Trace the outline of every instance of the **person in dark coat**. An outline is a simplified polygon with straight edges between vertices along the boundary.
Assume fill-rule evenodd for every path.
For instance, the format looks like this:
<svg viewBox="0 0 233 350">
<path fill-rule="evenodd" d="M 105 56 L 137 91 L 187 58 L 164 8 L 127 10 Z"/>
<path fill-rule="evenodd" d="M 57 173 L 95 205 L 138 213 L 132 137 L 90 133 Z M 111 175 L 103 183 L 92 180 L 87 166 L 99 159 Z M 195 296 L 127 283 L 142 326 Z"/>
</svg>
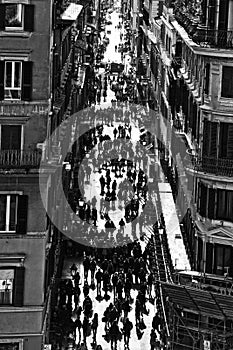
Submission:
<svg viewBox="0 0 233 350">
<path fill-rule="evenodd" d="M 113 292 L 114 301 L 115 301 L 116 295 L 116 287 L 118 280 L 118 274 L 119 273 L 115 272 L 112 277 Z"/>
<path fill-rule="evenodd" d="M 90 268 L 90 258 L 87 256 L 86 256 L 83 261 L 84 273 L 84 277 L 87 282 L 88 277 L 88 273 Z"/>
<path fill-rule="evenodd" d="M 131 321 L 127 318 L 126 319 L 124 323 L 123 328 L 124 339 L 125 347 L 129 348 L 129 341 L 131 333 L 132 328 L 133 330 L 133 325 Z"/>
<path fill-rule="evenodd" d="M 101 284 L 103 276 L 103 274 L 99 268 L 98 271 L 96 273 L 95 277 L 97 284 L 97 297 L 101 297 Z"/>
<path fill-rule="evenodd" d="M 85 316 L 84 315 L 83 325 L 82 323 L 83 333 L 83 340 L 86 345 L 86 339 L 88 331 L 89 322 L 87 317 Z"/>
<path fill-rule="evenodd" d="M 98 325 L 98 315 L 99 314 L 95 313 L 91 324 L 91 328 L 93 333 L 93 343 L 96 344 L 96 337 Z"/>
<path fill-rule="evenodd" d="M 121 333 L 120 332 L 118 325 L 116 321 L 114 321 L 110 328 L 109 333 L 110 338 L 111 342 L 111 349 L 113 349 L 117 350 L 117 342 L 120 338 Z"/>
</svg>

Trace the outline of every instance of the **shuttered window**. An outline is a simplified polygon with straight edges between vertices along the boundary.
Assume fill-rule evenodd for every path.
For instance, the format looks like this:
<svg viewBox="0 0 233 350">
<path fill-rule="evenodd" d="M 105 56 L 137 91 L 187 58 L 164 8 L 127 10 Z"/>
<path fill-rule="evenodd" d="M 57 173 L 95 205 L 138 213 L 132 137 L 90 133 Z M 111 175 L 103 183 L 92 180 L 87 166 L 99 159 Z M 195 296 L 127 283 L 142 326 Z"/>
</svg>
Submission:
<svg viewBox="0 0 233 350">
<path fill-rule="evenodd" d="M 24 62 L 23 66 L 22 77 L 22 100 L 29 101 L 31 100 L 32 96 L 32 62 Z"/>
<path fill-rule="evenodd" d="M 233 124 L 224 123 L 220 123 L 220 133 L 219 152 L 219 157 L 222 158 L 233 159 Z"/>
<path fill-rule="evenodd" d="M 225 220 L 233 222 L 233 191 L 230 191 L 218 189 L 217 192 L 217 216 L 216 218 L 220 220 Z"/>
<path fill-rule="evenodd" d="M 16 4 L 10 4 L 6 3 L 8 4 L 0 4 L 0 30 L 3 31 L 5 30 L 10 31 L 25 31 L 32 32 L 34 29 L 34 5 L 22 4 L 14 3 Z"/>
<path fill-rule="evenodd" d="M 204 120 L 203 140 L 203 156 L 214 157 L 218 156 L 217 155 L 217 137 L 218 125 L 217 123 L 213 123 L 207 120 Z"/>
<path fill-rule="evenodd" d="M 208 63 L 206 63 L 205 68 L 204 84 L 204 90 L 205 94 L 207 94 L 208 96 L 209 92 L 209 86 L 210 70 L 210 64 Z"/>
<path fill-rule="evenodd" d="M 233 67 L 227 66 L 223 66 L 222 69 L 222 87 L 221 96 L 227 98 L 233 98 Z"/>
<path fill-rule="evenodd" d="M 215 27 L 215 0 L 209 0 L 208 18 L 208 26 L 210 29 L 214 29 Z"/>
</svg>

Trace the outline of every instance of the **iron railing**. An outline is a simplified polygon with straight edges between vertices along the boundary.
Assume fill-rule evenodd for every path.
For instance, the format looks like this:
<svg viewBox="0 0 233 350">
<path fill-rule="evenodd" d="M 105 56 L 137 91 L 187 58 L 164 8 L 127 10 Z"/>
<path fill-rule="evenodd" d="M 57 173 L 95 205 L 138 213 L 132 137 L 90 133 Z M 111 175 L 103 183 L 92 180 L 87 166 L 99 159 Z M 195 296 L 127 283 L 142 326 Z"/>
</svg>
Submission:
<svg viewBox="0 0 233 350">
<path fill-rule="evenodd" d="M 232 177 L 233 175 L 233 160 L 213 157 L 203 156 L 202 158 L 198 158 L 195 156 L 190 155 L 186 157 L 185 158 L 185 166 L 186 168 L 190 168 L 197 171 L 213 174 L 220 176 Z"/>
<path fill-rule="evenodd" d="M 233 47 L 233 30 L 225 31 L 227 30 L 222 30 L 202 29 L 197 29 L 193 35 L 192 39 L 198 44 L 201 46 L 206 47 L 213 47 L 225 49 L 232 49 Z"/>
<path fill-rule="evenodd" d="M 40 164 L 41 156 L 41 152 L 39 151 L 30 151 L 10 150 L 1 150 L 0 153 L 0 167 L 1 169 L 20 168 L 38 168 Z"/>
</svg>

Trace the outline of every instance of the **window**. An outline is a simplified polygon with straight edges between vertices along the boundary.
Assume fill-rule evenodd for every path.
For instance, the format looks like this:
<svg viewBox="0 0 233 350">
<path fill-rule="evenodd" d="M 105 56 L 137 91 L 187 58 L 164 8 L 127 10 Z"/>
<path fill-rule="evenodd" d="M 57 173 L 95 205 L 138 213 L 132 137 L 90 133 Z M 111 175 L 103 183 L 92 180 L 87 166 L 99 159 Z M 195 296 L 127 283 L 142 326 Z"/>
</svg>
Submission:
<svg viewBox="0 0 233 350">
<path fill-rule="evenodd" d="M 12 2 L 13 3 L 1 4 L 0 5 L 0 30 L 3 31 L 23 31 L 32 32 L 34 29 L 34 5 L 29 5 L 16 3 Z"/>
<path fill-rule="evenodd" d="M 13 232 L 16 230 L 17 216 L 16 217 L 17 210 L 18 196 L 14 195 L 1 195 L 0 193 L 0 231 L 7 231 Z"/>
<path fill-rule="evenodd" d="M 21 79 L 22 73 L 22 62 L 18 61 L 19 62 L 10 61 L 6 61 L 5 64 L 5 75 L 4 98 L 7 99 L 21 99 L 21 83 L 22 77 Z"/>
<path fill-rule="evenodd" d="M 223 66 L 222 69 L 222 87 L 221 96 L 227 98 L 233 98 L 233 67 L 227 66 Z"/>
<path fill-rule="evenodd" d="M 217 219 L 222 220 L 224 220 L 233 221 L 233 191 L 230 191 L 218 189 L 217 192 Z"/>
<path fill-rule="evenodd" d="M 15 232 L 18 234 L 26 234 L 27 230 L 27 219 L 28 201 L 28 197 L 24 195 L 10 194 L 0 194 L 0 232 Z"/>
<path fill-rule="evenodd" d="M 16 342 L 13 342 L 9 343 L 0 343 L 0 350 L 20 350 L 21 348 L 20 349 L 20 344 L 18 342 L 14 343 Z"/>
<path fill-rule="evenodd" d="M 23 29 L 23 8 L 22 4 L 6 4 L 5 9 L 5 25 L 6 29 L 11 29 L 9 28 L 15 29 L 15 28 L 19 29 Z"/>
<path fill-rule="evenodd" d="M 7 305 L 12 304 L 13 300 L 13 291 L 14 273 L 14 269 L 0 269 L 0 305 Z"/>
<path fill-rule="evenodd" d="M 1 125 L 1 150 L 15 150 L 20 151 L 21 149 L 21 140 L 22 126 L 20 125 Z"/>
<path fill-rule="evenodd" d="M 232 248 L 228 246 L 218 245 L 216 245 L 215 256 L 214 273 L 218 275 L 223 275 L 226 273 L 231 273 L 232 261 Z"/>
<path fill-rule="evenodd" d="M 25 271 L 24 267 L 0 267 L 0 306 L 8 305 L 21 306 L 23 305 L 24 285 L 24 277 Z M 0 342 L 0 350 L 2 344 Z"/>
<path fill-rule="evenodd" d="M 7 60 L 5 61 L 0 61 L 0 100 L 21 100 L 30 101 L 32 92 L 32 62 L 24 61 L 15 61 Z"/>
</svg>

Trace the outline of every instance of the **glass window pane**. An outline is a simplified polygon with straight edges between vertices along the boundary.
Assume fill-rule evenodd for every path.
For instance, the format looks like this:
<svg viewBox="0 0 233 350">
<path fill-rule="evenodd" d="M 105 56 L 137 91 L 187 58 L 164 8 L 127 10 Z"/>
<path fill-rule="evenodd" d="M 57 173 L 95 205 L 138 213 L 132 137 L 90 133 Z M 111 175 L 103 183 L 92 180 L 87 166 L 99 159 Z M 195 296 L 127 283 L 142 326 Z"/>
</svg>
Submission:
<svg viewBox="0 0 233 350">
<path fill-rule="evenodd" d="M 12 62 L 6 62 L 6 76 L 5 80 L 6 78 L 5 85 L 7 87 L 11 87 L 12 83 Z"/>
<path fill-rule="evenodd" d="M 6 202 L 7 198 L 6 195 L 0 195 L 0 231 L 4 231 L 6 226 Z"/>
<path fill-rule="evenodd" d="M 12 304 L 13 285 L 14 279 L 14 269 L 0 269 L 0 305 L 3 305 Z"/>
<path fill-rule="evenodd" d="M 16 228 L 16 195 L 11 195 L 10 202 L 10 216 L 9 229 L 10 231 L 14 231 Z"/>
<path fill-rule="evenodd" d="M 0 350 L 19 350 L 19 343 L 0 343 Z"/>
<path fill-rule="evenodd" d="M 20 87 L 21 79 L 21 62 L 15 62 L 15 66 L 14 79 L 14 87 L 18 88 Z"/>
<path fill-rule="evenodd" d="M 6 27 L 22 27 L 22 5 L 20 4 L 7 4 L 6 7 L 6 16 L 5 14 Z"/>
</svg>

